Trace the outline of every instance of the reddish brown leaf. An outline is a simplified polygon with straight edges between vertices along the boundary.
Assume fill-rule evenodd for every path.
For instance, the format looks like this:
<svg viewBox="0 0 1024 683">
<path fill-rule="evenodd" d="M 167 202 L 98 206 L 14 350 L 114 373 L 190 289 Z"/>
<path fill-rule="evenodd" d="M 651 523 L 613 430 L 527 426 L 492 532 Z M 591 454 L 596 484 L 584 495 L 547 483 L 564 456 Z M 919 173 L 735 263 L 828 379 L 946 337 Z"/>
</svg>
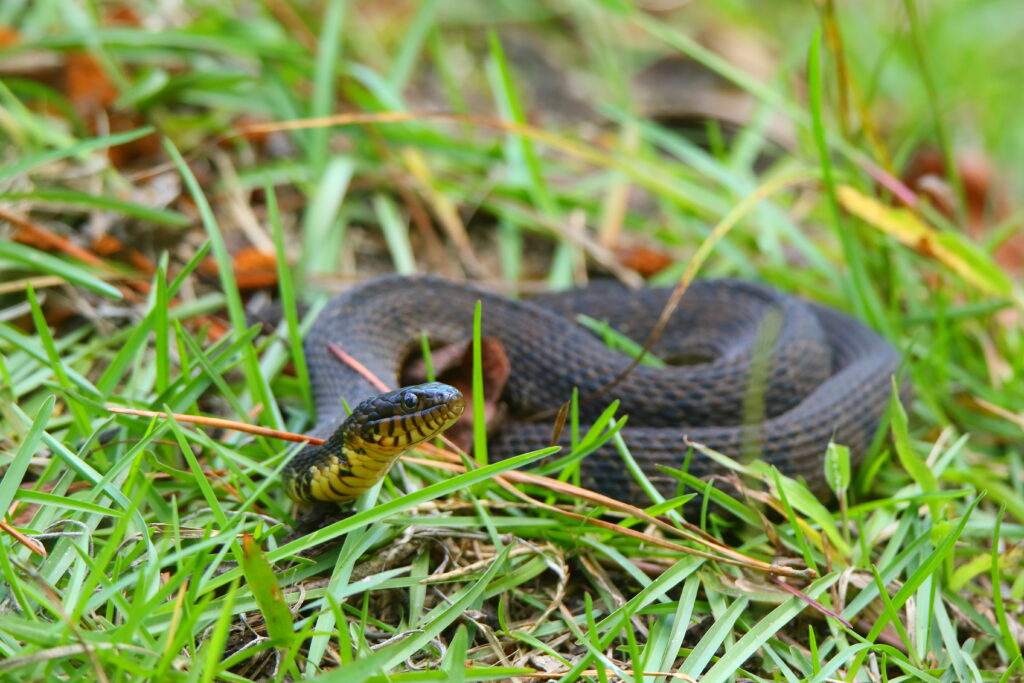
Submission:
<svg viewBox="0 0 1024 683">
<path fill-rule="evenodd" d="M 98 255 L 119 260 L 131 264 L 134 268 L 148 276 L 153 274 L 156 268 L 155 264 L 139 250 L 125 245 L 122 241 L 110 234 L 104 234 L 95 239 L 90 246 L 91 251 Z"/>
<path fill-rule="evenodd" d="M 262 251 L 254 247 L 246 247 L 234 255 L 234 266 L 236 278 L 238 285 L 241 289 L 254 289 L 273 286 L 277 284 L 277 266 L 275 254 Z"/>
<path fill-rule="evenodd" d="M 105 9 L 103 24 L 109 27 L 117 26 L 128 27 L 138 27 L 142 25 L 142 20 L 133 7 L 129 4 L 119 4 Z"/>
<path fill-rule="evenodd" d="M 117 98 L 118 92 L 96 59 L 87 52 L 76 51 L 68 53 L 66 64 L 66 95 L 76 110 L 83 118 L 90 119 L 97 113 L 113 104 Z"/>
<path fill-rule="evenodd" d="M 20 36 L 18 32 L 11 27 L 4 25 L 0 25 L 0 48 L 5 48 L 13 46 L 20 42 Z"/>
<path fill-rule="evenodd" d="M 93 241 L 90 248 L 96 255 L 107 257 L 120 253 L 124 248 L 123 243 L 115 237 L 109 234 L 103 234 Z"/>
<path fill-rule="evenodd" d="M 645 246 L 636 246 L 632 247 L 622 247 L 616 251 L 616 257 L 621 265 L 635 271 L 645 278 L 653 276 L 674 263 L 675 259 L 667 253 Z"/>
<path fill-rule="evenodd" d="M 431 359 L 437 379 L 459 389 L 466 398 L 466 410 L 457 423 L 446 432 L 446 437 L 464 450 L 468 450 L 473 442 L 472 343 L 467 342 L 431 349 Z M 510 375 L 511 367 L 502 342 L 497 338 L 485 337 L 481 339 L 481 350 L 483 385 L 485 400 L 485 418 L 489 435 L 500 429 L 505 420 L 507 407 L 499 400 Z M 401 378 L 402 384 L 413 384 L 423 382 L 427 379 L 422 358 L 411 362 L 404 368 Z"/>
<path fill-rule="evenodd" d="M 156 165 L 161 158 L 162 152 L 160 141 L 156 134 L 152 133 L 123 144 L 109 148 L 107 154 L 112 164 L 119 169 L 134 168 Z M 146 125 L 147 121 L 139 114 L 135 112 L 117 111 L 109 111 L 108 116 L 111 133 L 130 131 Z"/>
<path fill-rule="evenodd" d="M 956 171 L 963 188 L 967 222 L 966 232 L 976 239 L 982 238 L 990 227 L 1008 218 L 1012 211 L 1006 184 L 992 162 L 980 152 L 962 149 L 955 156 Z M 948 182 L 945 160 L 936 148 L 923 148 L 915 154 L 903 174 L 903 181 L 948 218 L 956 220 L 956 193 Z M 1017 232 L 997 247 L 994 256 L 997 263 L 1010 272 L 1021 272 L 1024 268 L 1024 234 Z"/>
<path fill-rule="evenodd" d="M 250 246 L 242 249 L 233 256 L 233 269 L 238 287 L 243 290 L 247 290 L 273 286 L 277 284 L 276 259 L 274 255 Z M 207 258 L 200 266 L 200 271 L 209 276 L 216 276 L 218 272 L 217 262 L 211 258 Z"/>
</svg>

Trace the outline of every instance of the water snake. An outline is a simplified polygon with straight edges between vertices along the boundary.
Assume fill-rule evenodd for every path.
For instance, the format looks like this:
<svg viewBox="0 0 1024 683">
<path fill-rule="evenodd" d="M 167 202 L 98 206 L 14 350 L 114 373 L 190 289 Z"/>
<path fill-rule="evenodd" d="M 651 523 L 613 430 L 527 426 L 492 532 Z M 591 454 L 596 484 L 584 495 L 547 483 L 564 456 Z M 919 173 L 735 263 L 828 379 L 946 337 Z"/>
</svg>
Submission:
<svg viewBox="0 0 1024 683">
<path fill-rule="evenodd" d="M 340 347 L 386 383 L 397 384 L 400 370 L 425 333 L 433 344 L 462 343 L 470 337 L 475 302 L 482 301 L 482 334 L 501 340 L 511 365 L 511 376 L 502 396 L 511 417 L 489 444 L 489 457 L 502 458 L 550 445 L 552 421 L 528 422 L 524 418 L 558 408 L 577 388 L 581 396 L 600 396 L 579 406 L 583 428 L 613 400 L 620 400 L 619 414 L 630 416 L 622 434 L 637 462 L 659 490 L 673 496 L 678 482 L 657 466 L 681 467 L 687 453 L 687 437 L 735 458 L 758 457 L 779 467 L 786 474 L 804 478 L 813 491 L 824 490 L 823 456 L 830 439 L 849 446 L 855 465 L 868 449 L 884 413 L 900 356 L 890 344 L 849 315 L 781 293 L 764 285 L 731 279 L 701 280 L 692 283 L 652 351 L 671 363 L 667 368 L 637 366 L 609 392 L 599 392 L 631 363 L 573 320 L 577 312 L 601 319 L 630 338 L 645 341 L 670 293 L 665 289 L 630 290 L 610 282 L 597 282 L 586 288 L 515 301 L 470 284 L 426 276 L 382 276 L 359 285 L 330 300 L 303 341 L 319 418 L 313 435 L 329 437 L 346 418 L 341 399 L 352 405 L 379 393 L 368 381 L 329 352 L 329 343 Z M 622 500 L 644 504 L 647 499 L 612 446 L 604 446 L 581 461 L 581 484 Z M 295 479 L 309 476 L 310 464 L 323 464 L 339 455 L 309 445 L 284 469 L 293 497 L 309 501 L 316 497 L 293 492 Z M 694 453 L 689 471 L 701 478 L 722 472 L 720 464 Z"/>
</svg>

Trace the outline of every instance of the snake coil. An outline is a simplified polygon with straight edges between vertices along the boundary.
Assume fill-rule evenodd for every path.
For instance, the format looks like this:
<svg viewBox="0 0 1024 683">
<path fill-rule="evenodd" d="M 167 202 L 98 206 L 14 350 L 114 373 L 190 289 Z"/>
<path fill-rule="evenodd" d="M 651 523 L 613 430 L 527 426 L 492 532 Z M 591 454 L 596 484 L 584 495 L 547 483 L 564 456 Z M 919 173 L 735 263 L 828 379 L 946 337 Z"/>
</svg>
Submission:
<svg viewBox="0 0 1024 683">
<path fill-rule="evenodd" d="M 831 439 L 849 447 L 855 464 L 865 455 L 884 415 L 900 356 L 890 344 L 846 314 L 792 297 L 762 285 L 730 279 L 696 281 L 690 286 L 653 351 L 671 364 L 664 368 L 638 366 L 608 392 L 599 392 L 627 367 L 631 359 L 610 349 L 573 320 L 580 313 L 606 321 L 625 336 L 645 341 L 670 294 L 666 289 L 628 290 L 613 283 L 596 283 L 587 288 L 517 302 L 471 285 L 430 277 L 385 276 L 363 283 L 330 300 L 304 341 L 318 413 L 315 436 L 338 434 L 345 419 L 341 398 L 351 406 L 378 393 L 371 384 L 328 352 L 328 344 L 335 343 L 385 382 L 397 384 L 400 370 L 425 333 L 436 344 L 465 342 L 470 336 L 475 302 L 482 301 L 482 335 L 502 340 L 512 371 L 503 395 L 511 417 L 488 447 L 491 458 L 507 457 L 550 445 L 552 424 L 525 421 L 525 417 L 558 408 L 578 388 L 580 396 L 601 395 L 580 406 L 582 429 L 613 400 L 620 401 L 619 415 L 629 415 L 622 433 L 632 454 L 654 485 L 666 495 L 675 495 L 677 480 L 658 466 L 681 467 L 688 453 L 687 438 L 737 459 L 759 457 L 788 475 L 803 477 L 814 491 L 824 491 L 823 455 Z M 625 501 L 643 504 L 646 498 L 613 447 L 605 445 L 581 461 L 582 485 Z M 324 465 L 318 451 L 308 451 L 288 466 L 290 480 L 319 481 L 311 468 Z M 690 473 L 706 478 L 725 471 L 714 461 L 695 452 L 690 463 Z"/>
</svg>

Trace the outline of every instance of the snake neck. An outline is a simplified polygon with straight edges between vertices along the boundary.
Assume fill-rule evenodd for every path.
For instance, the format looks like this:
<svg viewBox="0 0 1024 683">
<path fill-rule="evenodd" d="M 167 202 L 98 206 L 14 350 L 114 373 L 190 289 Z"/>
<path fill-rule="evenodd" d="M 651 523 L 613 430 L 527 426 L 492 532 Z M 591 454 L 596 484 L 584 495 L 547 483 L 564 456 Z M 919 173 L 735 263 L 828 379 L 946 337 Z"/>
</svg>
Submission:
<svg viewBox="0 0 1024 683">
<path fill-rule="evenodd" d="M 405 449 L 368 449 L 358 435 L 358 425 L 349 419 L 322 444 L 308 446 L 297 454 L 289 465 L 291 471 L 289 475 L 290 484 L 288 494 L 295 500 L 301 502 L 323 501 L 328 502 L 345 502 L 353 500 L 375 484 L 392 466 Z"/>
</svg>

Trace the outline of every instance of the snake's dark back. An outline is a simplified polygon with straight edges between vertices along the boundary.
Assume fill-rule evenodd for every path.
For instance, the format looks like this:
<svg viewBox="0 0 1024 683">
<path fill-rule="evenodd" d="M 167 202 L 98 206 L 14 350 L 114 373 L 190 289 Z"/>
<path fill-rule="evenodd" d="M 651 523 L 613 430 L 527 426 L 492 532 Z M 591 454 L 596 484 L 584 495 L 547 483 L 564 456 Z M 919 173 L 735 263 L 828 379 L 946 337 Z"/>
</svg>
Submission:
<svg viewBox="0 0 1024 683">
<path fill-rule="evenodd" d="M 677 480 L 659 470 L 658 465 L 679 468 L 687 455 L 687 437 L 735 458 L 759 457 L 779 467 L 785 474 L 804 477 L 813 490 L 824 490 L 823 454 L 831 438 L 849 447 L 856 461 L 867 451 L 885 411 L 900 356 L 891 345 L 848 315 L 791 297 L 764 286 L 734 279 L 693 282 L 654 349 L 659 356 L 682 364 L 665 368 L 637 367 L 613 389 L 580 406 L 583 422 L 594 419 L 612 400 L 620 400 L 619 414 L 630 416 L 623 434 L 631 452 L 654 484 L 667 496 L 675 493 Z M 377 392 L 367 380 L 333 356 L 327 346 L 335 343 L 385 382 L 397 386 L 400 368 L 425 333 L 435 343 L 459 343 L 470 338 L 475 303 L 482 301 L 483 335 L 501 339 L 511 365 L 511 376 L 503 395 L 513 417 L 488 447 L 491 457 L 507 457 L 549 445 L 552 424 L 516 420 L 560 407 L 577 387 L 582 397 L 594 393 L 617 377 L 631 362 L 573 321 L 577 312 L 604 320 L 631 338 L 644 342 L 666 302 L 667 289 L 629 290 L 610 283 L 526 301 L 512 300 L 473 286 L 434 278 L 388 276 L 364 283 L 330 300 L 304 342 L 319 416 L 314 435 L 327 436 L 342 420 L 341 398 L 352 405 Z M 623 500 L 644 503 L 644 496 L 609 445 L 588 456 L 582 464 L 583 485 Z M 723 472 L 716 462 L 694 453 L 689 471 L 701 477 Z"/>
</svg>

